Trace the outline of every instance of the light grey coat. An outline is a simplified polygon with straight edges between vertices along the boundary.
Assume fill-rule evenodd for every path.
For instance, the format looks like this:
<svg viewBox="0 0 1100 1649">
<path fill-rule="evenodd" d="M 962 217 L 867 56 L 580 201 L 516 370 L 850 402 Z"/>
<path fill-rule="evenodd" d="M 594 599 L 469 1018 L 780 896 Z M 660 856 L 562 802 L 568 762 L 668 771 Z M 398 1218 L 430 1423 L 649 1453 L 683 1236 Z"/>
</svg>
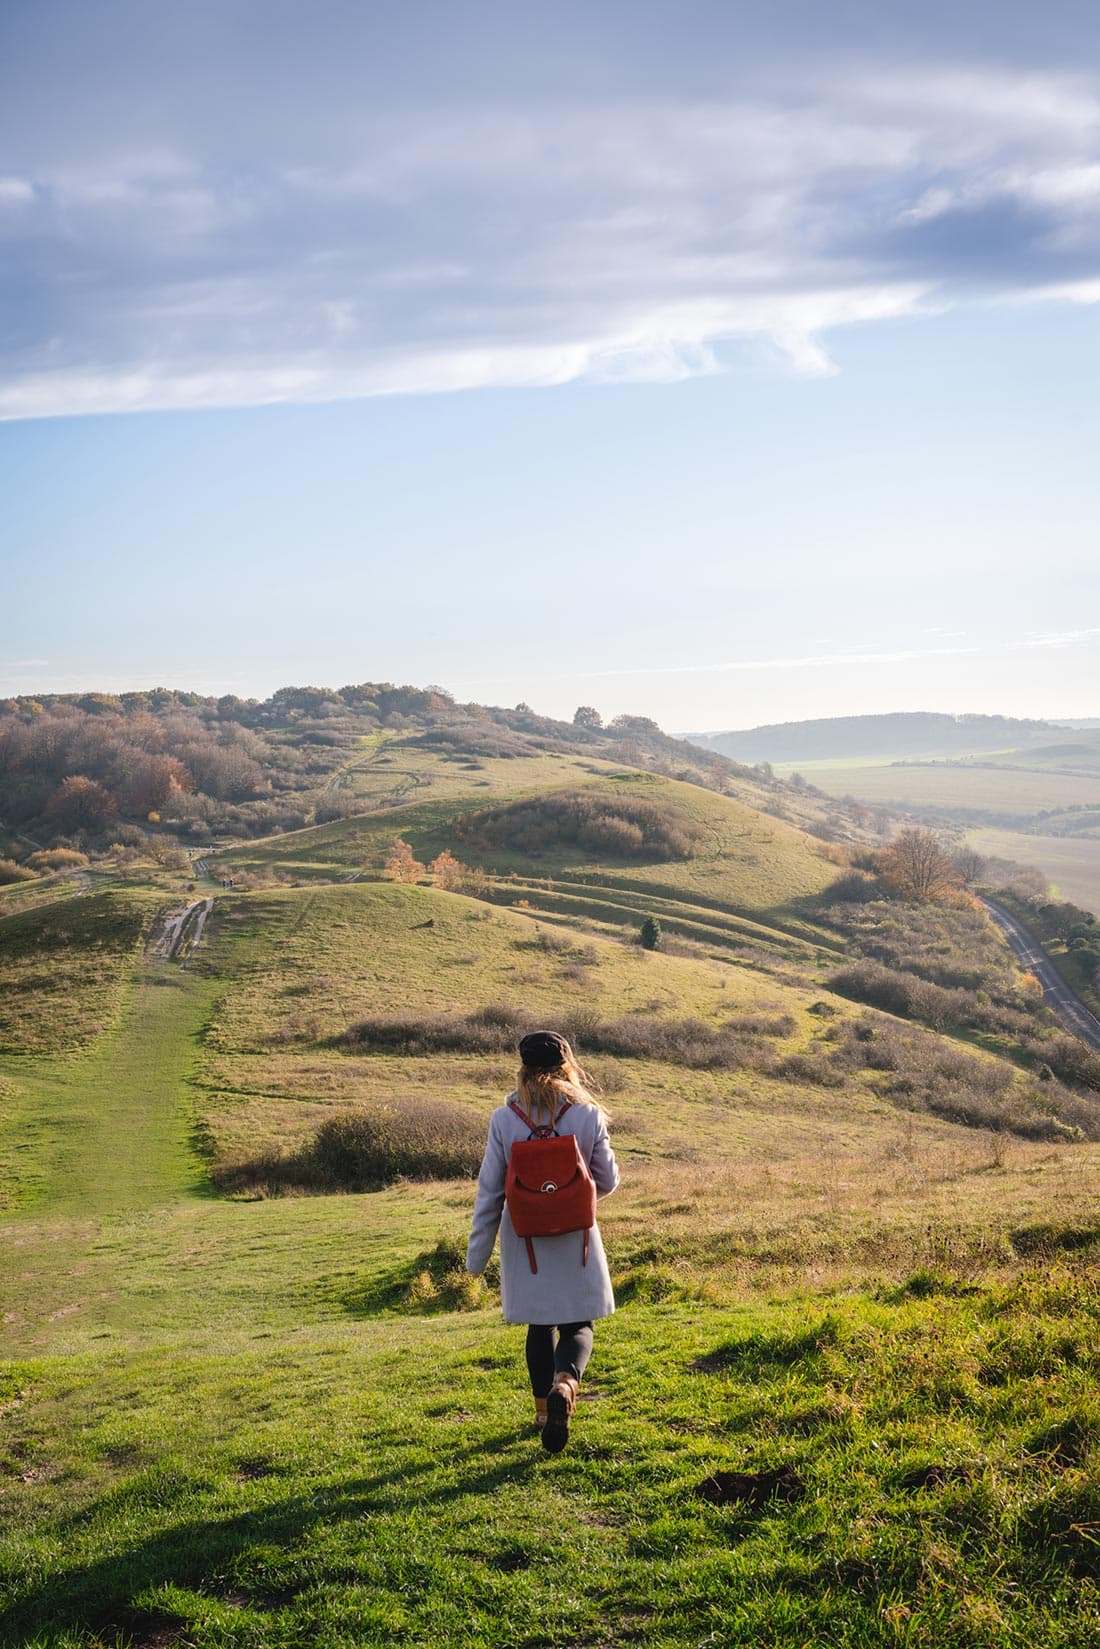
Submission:
<svg viewBox="0 0 1100 1649">
<path fill-rule="evenodd" d="M 598 1226 L 592 1227 L 587 1265 L 583 1264 L 583 1234 L 575 1233 L 532 1238 L 538 1271 L 532 1274 L 524 1240 L 515 1234 L 505 1204 L 505 1179 L 512 1143 L 530 1137 L 526 1123 L 509 1108 L 507 1101 L 491 1114 L 486 1152 L 481 1166 L 466 1264 L 469 1271 L 480 1276 L 488 1263 L 499 1228 L 502 1307 L 506 1322 L 559 1325 L 607 1317 L 615 1308 L 612 1286 Z M 559 1133 L 574 1135 L 592 1173 L 599 1197 L 613 1192 L 620 1178 L 603 1117 L 594 1106 L 576 1102 L 567 1109 L 557 1124 Z"/>
</svg>

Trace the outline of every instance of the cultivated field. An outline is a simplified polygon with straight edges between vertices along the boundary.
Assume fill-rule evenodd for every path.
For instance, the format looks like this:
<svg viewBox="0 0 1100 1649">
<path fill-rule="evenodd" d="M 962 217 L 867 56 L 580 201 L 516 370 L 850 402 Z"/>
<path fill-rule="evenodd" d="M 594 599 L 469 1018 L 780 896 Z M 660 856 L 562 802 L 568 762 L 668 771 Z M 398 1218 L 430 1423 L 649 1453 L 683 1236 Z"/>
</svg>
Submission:
<svg viewBox="0 0 1100 1649">
<path fill-rule="evenodd" d="M 939 764 L 869 763 L 846 765 L 804 763 L 798 768 L 810 782 L 834 797 L 851 796 L 870 805 L 937 811 L 967 810 L 1029 818 L 1044 810 L 1100 805 L 1100 774 L 1080 774 L 956 762 Z"/>
<path fill-rule="evenodd" d="M 967 844 L 981 854 L 1006 858 L 1036 866 L 1050 880 L 1056 895 L 1100 915 L 1100 838 L 1057 836 L 994 830 L 977 830 L 966 836 Z"/>
</svg>

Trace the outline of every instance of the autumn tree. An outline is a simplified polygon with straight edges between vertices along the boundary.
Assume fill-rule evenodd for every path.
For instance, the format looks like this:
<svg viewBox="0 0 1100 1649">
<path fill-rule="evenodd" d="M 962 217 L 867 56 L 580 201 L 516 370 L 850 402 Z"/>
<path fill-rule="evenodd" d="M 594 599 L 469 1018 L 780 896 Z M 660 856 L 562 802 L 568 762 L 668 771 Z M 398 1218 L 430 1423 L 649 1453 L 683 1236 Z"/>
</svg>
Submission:
<svg viewBox="0 0 1100 1649">
<path fill-rule="evenodd" d="M 952 903 L 960 891 L 961 878 L 951 858 L 934 832 L 928 829 L 915 827 L 904 830 L 877 854 L 876 867 L 881 882 L 888 891 L 906 901 L 928 903 Z"/>
<path fill-rule="evenodd" d="M 113 797 L 105 787 L 85 775 L 72 775 L 65 778 L 46 806 L 46 816 L 59 831 L 66 832 L 82 829 L 97 831 L 109 823 L 117 814 L 117 806 Z"/>
<path fill-rule="evenodd" d="M 448 849 L 444 849 L 430 864 L 429 870 L 439 888 L 449 891 L 455 891 L 461 886 L 468 873 L 468 868 L 459 861 Z"/>
<path fill-rule="evenodd" d="M 425 873 L 426 866 L 415 858 L 411 845 L 403 839 L 399 837 L 394 839 L 389 849 L 385 863 L 385 873 L 397 883 L 416 884 Z"/>
<path fill-rule="evenodd" d="M 181 761 L 170 755 L 148 756 L 135 763 L 128 780 L 125 801 L 130 811 L 146 814 L 165 811 L 176 797 L 193 792 L 194 786 L 190 772 Z"/>
</svg>

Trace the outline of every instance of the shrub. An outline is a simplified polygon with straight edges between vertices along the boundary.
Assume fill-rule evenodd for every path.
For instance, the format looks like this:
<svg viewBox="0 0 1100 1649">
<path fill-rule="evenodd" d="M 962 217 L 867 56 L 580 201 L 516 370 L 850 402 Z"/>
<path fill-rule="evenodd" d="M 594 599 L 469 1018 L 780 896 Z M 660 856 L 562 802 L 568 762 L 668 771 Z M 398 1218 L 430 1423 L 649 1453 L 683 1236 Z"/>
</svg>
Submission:
<svg viewBox="0 0 1100 1649">
<path fill-rule="evenodd" d="M 832 1088 L 843 1087 L 846 1078 L 842 1070 L 819 1055 L 793 1054 L 783 1059 L 776 1068 L 776 1074 L 788 1081 Z"/>
<path fill-rule="evenodd" d="M 607 1053 L 618 1057 L 655 1059 L 701 1069 L 770 1068 L 770 1056 L 761 1051 L 761 1037 L 789 1035 L 795 1025 L 789 1015 L 752 1015 L 717 1026 L 696 1018 L 664 1019 L 642 1015 L 627 1015 L 611 1021 L 601 1021 L 591 1009 L 580 1007 L 559 1012 L 556 1025 L 580 1054 Z M 357 1051 L 384 1051 L 414 1055 L 442 1052 L 514 1052 L 519 1038 L 539 1023 L 531 1013 L 505 1005 L 490 1005 L 464 1017 L 435 1016 L 385 1016 L 357 1021 L 337 1040 Z"/>
<path fill-rule="evenodd" d="M 533 855 L 566 846 L 598 856 L 656 861 L 691 858 L 706 839 L 703 829 L 676 803 L 610 795 L 594 786 L 591 791 L 567 791 L 502 806 L 466 816 L 456 827 L 456 833 L 484 848 L 500 848 Z"/>
<path fill-rule="evenodd" d="M 418 1099 L 404 1101 L 400 1106 L 340 1113 L 324 1122 L 316 1133 L 310 1154 L 324 1183 L 347 1190 L 375 1190 L 398 1179 L 444 1179 L 476 1175 L 484 1147 L 484 1127 L 467 1113 L 443 1101 Z"/>
<path fill-rule="evenodd" d="M 1074 1035 L 1057 1035 L 1049 1038 L 1025 1038 L 1023 1044 L 1025 1051 L 1040 1073 L 1043 1067 L 1062 1081 L 1100 1091 L 1100 1056 Z"/>
<path fill-rule="evenodd" d="M 865 961 L 834 973 L 826 983 L 839 995 L 902 1017 L 917 1020 L 936 1030 L 980 1029 L 990 1031 L 1014 1031 L 1020 1027 L 1021 1013 L 983 999 L 972 990 L 944 988 L 909 972 L 896 971 Z"/>
<path fill-rule="evenodd" d="M 487 1022 L 476 1015 L 460 1018 L 443 1015 L 405 1016 L 382 1016 L 361 1020 L 349 1026 L 340 1039 L 346 1045 L 358 1051 L 385 1051 L 408 1055 L 421 1055 L 439 1052 L 500 1052 L 513 1048 L 522 1027 L 528 1024 L 530 1016 L 517 1012 L 509 1016 L 509 1023 Z"/>
<path fill-rule="evenodd" d="M 851 869 L 833 881 L 820 895 L 821 902 L 830 904 L 843 903 L 861 904 L 876 900 L 881 896 L 877 882 L 873 877 L 858 869 Z"/>
<path fill-rule="evenodd" d="M 884 1073 L 883 1094 L 903 1108 L 928 1113 L 965 1126 L 986 1128 L 1031 1139 L 1061 1141 L 1100 1138 L 1100 1104 L 1051 1080 L 1039 1086 L 1017 1075 L 1004 1062 L 992 1062 L 944 1045 L 921 1031 L 867 1018 L 843 1028 L 843 1041 L 831 1057 L 836 1064 Z"/>
<path fill-rule="evenodd" d="M 27 858 L 27 865 L 36 870 L 45 871 L 83 868 L 89 864 L 89 857 L 81 852 L 63 847 L 36 851 Z"/>
<path fill-rule="evenodd" d="M 0 858 L 0 886 L 35 879 L 34 871 L 25 868 L 9 858 Z"/>
</svg>

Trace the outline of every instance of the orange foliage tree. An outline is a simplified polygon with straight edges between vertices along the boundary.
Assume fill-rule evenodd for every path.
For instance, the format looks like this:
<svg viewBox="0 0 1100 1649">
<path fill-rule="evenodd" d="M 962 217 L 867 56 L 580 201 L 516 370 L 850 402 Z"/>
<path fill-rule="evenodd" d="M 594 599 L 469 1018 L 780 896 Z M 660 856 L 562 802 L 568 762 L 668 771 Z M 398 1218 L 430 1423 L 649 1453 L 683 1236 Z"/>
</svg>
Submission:
<svg viewBox="0 0 1100 1649">
<path fill-rule="evenodd" d="M 449 849 L 444 849 L 432 862 L 429 868 L 437 886 L 448 891 L 455 891 L 460 887 L 469 874 L 468 868 L 452 854 Z"/>
<path fill-rule="evenodd" d="M 400 883 L 415 884 L 425 874 L 426 866 L 415 858 L 411 845 L 406 841 L 399 837 L 394 839 L 389 849 L 385 863 L 385 872 L 393 880 Z"/>
</svg>

